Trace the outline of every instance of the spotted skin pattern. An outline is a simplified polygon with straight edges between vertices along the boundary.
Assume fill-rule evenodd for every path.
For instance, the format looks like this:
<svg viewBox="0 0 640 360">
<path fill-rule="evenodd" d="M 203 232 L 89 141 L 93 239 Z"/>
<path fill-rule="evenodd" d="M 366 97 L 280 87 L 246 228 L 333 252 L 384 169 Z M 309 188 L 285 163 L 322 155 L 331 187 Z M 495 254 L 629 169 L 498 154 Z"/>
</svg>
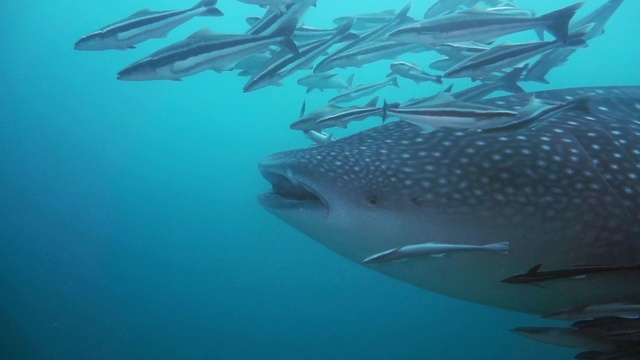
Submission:
<svg viewBox="0 0 640 360">
<path fill-rule="evenodd" d="M 423 207 L 437 210 L 445 214 L 485 216 L 498 224 L 516 226 L 530 224 L 532 217 L 538 219 L 533 226 L 545 227 L 548 232 L 558 231 L 567 236 L 581 237 L 581 246 L 588 247 L 616 256 L 615 251 L 628 262 L 640 262 L 640 254 L 629 253 L 628 243 L 640 238 L 640 87 L 593 87 L 537 92 L 534 97 L 543 100 L 561 102 L 587 95 L 592 97 L 589 104 L 590 114 L 568 110 L 531 129 L 514 132 L 488 133 L 438 129 L 428 133 L 407 122 L 397 121 L 365 131 L 327 145 L 275 154 L 272 159 L 281 159 L 292 165 L 298 173 L 319 174 L 336 188 L 352 190 L 380 208 L 386 206 L 416 211 Z M 478 103 L 517 111 L 530 101 L 532 94 L 520 94 L 486 100 Z"/>
</svg>

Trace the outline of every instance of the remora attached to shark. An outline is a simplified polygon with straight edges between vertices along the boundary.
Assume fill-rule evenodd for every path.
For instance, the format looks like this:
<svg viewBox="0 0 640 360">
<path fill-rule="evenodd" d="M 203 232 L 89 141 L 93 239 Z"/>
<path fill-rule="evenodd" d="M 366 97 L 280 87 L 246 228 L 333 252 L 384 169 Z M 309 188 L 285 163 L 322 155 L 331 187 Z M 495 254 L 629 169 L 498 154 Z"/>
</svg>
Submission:
<svg viewBox="0 0 640 360">
<path fill-rule="evenodd" d="M 461 253 L 441 261 L 406 261 L 366 266 L 403 281 L 447 295 L 492 306 L 530 313 L 542 314 L 583 305 L 586 298 L 592 303 L 640 302 L 640 284 L 634 271 L 596 274 L 583 280 L 561 279 L 545 282 L 545 289 L 504 284 L 500 280 L 529 268 L 533 264 L 542 263 L 551 268 L 564 268 L 579 264 L 631 264 L 640 262 L 640 87 L 593 87 L 537 92 L 534 97 L 545 101 L 560 102 L 590 95 L 590 113 L 568 110 L 557 114 L 536 128 L 512 133 L 489 133 L 440 129 L 427 133 L 404 121 L 392 122 L 321 146 L 278 153 L 263 159 L 260 164 L 260 172 L 272 185 L 272 190 L 260 196 L 259 202 L 277 217 L 341 255 L 355 262 L 389 249 L 425 242 L 478 245 L 509 241 L 509 255 L 493 256 L 484 252 Z M 527 104 L 532 94 L 518 94 L 485 100 L 479 104 L 513 110 Z"/>
</svg>

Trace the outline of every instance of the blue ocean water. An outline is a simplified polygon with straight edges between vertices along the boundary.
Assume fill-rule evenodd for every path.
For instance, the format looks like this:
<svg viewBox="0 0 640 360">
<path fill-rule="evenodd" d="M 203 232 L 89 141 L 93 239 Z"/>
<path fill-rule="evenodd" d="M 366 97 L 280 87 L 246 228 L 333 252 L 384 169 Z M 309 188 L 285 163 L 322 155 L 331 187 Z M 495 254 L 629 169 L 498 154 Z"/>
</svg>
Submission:
<svg viewBox="0 0 640 360">
<path fill-rule="evenodd" d="M 343 259 L 265 212 L 254 199 L 269 187 L 257 171 L 257 162 L 269 153 L 310 145 L 304 137 L 288 129 L 305 97 L 304 89 L 295 84 L 296 75 L 283 84 L 243 95 L 244 80 L 233 73 L 203 73 L 180 82 L 118 82 L 115 73 L 132 62 L 205 26 L 221 32 L 245 32 L 244 17 L 263 14 L 261 9 L 234 1 L 218 1 L 225 17 L 196 19 L 173 31 L 167 39 L 151 40 L 130 51 L 76 52 L 72 45 L 79 37 L 142 8 L 167 9 L 190 7 L 193 2 L 125 0 L 82 2 L 62 0 L 55 2 L 10 2 L 5 5 L 0 31 L 0 178 L 0 359 L 270 359 L 293 358 L 318 359 L 342 358 L 391 359 L 568 359 L 577 351 L 538 344 L 508 332 L 512 327 L 550 324 L 532 316 L 491 308 L 438 295 L 391 279 Z M 523 84 L 528 91 L 591 85 L 639 85 L 640 2 L 627 0 L 607 25 L 605 35 L 595 39 L 549 76 L 552 85 Z M 327 28 L 336 16 L 401 7 L 405 3 L 392 0 L 366 1 L 321 0 L 305 17 L 306 24 Z M 386 89 L 384 95 L 398 100 L 437 92 L 437 84 L 416 86 L 404 81 L 401 89 Z M 388 71 L 388 61 L 356 70 L 356 84 L 380 80 Z M 521 0 L 518 5 L 544 13 L 572 2 Z M 335 94 L 330 92 L 307 94 L 308 103 L 319 106 Z M 420 17 L 430 2 L 417 0 L 410 15 Z M 603 0 L 588 0 L 578 17 L 604 4 Z M 411 55 L 426 66 L 433 55 Z M 532 31 L 512 38 L 534 39 Z"/>
</svg>

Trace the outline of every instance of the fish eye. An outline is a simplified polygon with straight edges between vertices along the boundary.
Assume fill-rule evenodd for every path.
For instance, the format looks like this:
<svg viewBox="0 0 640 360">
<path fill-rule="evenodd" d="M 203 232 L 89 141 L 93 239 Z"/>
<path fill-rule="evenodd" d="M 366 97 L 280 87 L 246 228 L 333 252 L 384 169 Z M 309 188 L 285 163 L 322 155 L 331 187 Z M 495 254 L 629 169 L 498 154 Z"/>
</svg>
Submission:
<svg viewBox="0 0 640 360">
<path fill-rule="evenodd" d="M 367 199 L 367 204 L 371 207 L 377 207 L 379 203 L 378 199 L 374 196 L 372 196 Z"/>
</svg>

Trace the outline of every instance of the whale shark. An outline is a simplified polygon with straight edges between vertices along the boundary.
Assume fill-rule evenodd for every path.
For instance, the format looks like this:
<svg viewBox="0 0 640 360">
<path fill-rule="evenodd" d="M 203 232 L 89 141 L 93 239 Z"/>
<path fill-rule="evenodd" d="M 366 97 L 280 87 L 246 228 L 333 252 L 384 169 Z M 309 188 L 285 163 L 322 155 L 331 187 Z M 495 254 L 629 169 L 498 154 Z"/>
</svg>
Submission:
<svg viewBox="0 0 640 360">
<path fill-rule="evenodd" d="M 387 123 L 323 145 L 277 153 L 262 159 L 259 164 L 260 173 L 271 185 L 271 189 L 258 197 L 259 203 L 275 216 L 343 257 L 391 277 L 437 293 L 494 307 L 540 315 L 583 305 L 627 302 L 640 303 L 640 283 L 634 271 L 607 272 L 579 278 L 561 278 L 546 282 L 544 288 L 503 283 L 502 279 L 524 272 L 538 264 L 550 269 L 561 269 L 579 266 L 611 266 L 640 263 L 640 87 L 588 87 L 545 91 L 486 99 L 477 103 L 516 112 L 534 99 L 559 103 L 589 96 L 589 112 L 567 109 L 535 126 L 511 131 L 488 132 L 441 128 L 428 131 L 402 120 Z M 468 252 L 445 257 L 415 257 L 401 261 L 378 263 L 360 263 L 363 259 L 393 248 L 428 242 L 476 245 L 504 242 L 510 243 L 508 255 L 491 252 Z"/>
</svg>

